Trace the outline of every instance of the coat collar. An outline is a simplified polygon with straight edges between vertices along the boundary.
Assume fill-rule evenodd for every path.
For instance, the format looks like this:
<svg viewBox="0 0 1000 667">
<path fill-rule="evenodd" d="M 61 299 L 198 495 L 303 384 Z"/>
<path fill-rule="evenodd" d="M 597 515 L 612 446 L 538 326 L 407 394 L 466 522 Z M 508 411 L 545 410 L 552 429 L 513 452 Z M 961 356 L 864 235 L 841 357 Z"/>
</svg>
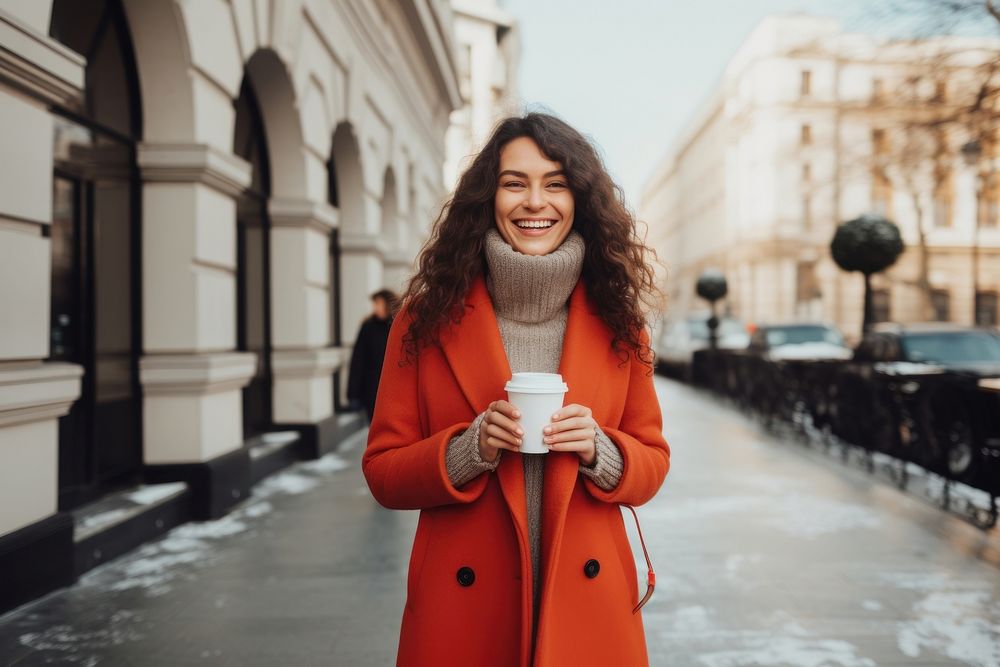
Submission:
<svg viewBox="0 0 1000 667">
<path fill-rule="evenodd" d="M 466 311 L 460 323 L 451 327 L 442 337 L 442 351 L 474 415 L 480 413 L 494 400 L 505 397 L 504 385 L 511 375 L 498 324 L 484 278 L 481 274 L 476 278 L 466 298 Z M 598 315 L 582 279 L 577 282 L 569 298 L 567 320 L 559 371 L 569 388 L 564 403 L 577 403 L 591 408 L 598 423 L 606 423 L 607 416 L 600 413 L 594 403 L 604 370 L 616 360 L 611 350 L 611 334 Z M 567 508 L 579 475 L 579 458 L 575 453 L 546 453 L 542 514 L 542 549 L 548 563 L 555 560 L 550 552 L 552 546 L 559 544 Z M 526 550 L 528 533 L 523 468 L 520 455 L 504 451 L 497 473 L 502 492 Z"/>
</svg>

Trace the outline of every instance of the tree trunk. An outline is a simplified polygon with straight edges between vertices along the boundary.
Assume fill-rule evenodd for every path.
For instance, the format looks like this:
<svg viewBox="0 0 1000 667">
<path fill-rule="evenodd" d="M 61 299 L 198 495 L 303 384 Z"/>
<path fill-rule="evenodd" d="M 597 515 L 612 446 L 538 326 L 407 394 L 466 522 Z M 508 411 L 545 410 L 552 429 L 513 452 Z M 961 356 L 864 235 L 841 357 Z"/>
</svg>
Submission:
<svg viewBox="0 0 1000 667">
<path fill-rule="evenodd" d="M 873 308 L 874 308 L 870 274 L 864 273 L 865 286 L 864 297 L 864 311 L 862 329 L 862 335 L 868 332 L 872 325 L 874 317 Z"/>
<path fill-rule="evenodd" d="M 926 320 L 932 319 L 932 309 L 931 286 L 929 278 L 929 249 L 927 243 L 927 234 L 924 227 L 924 209 L 920 201 L 920 194 L 915 192 L 911 194 L 915 210 L 916 224 L 918 234 L 919 256 L 917 286 L 920 292 L 921 308 L 921 319 Z"/>
</svg>

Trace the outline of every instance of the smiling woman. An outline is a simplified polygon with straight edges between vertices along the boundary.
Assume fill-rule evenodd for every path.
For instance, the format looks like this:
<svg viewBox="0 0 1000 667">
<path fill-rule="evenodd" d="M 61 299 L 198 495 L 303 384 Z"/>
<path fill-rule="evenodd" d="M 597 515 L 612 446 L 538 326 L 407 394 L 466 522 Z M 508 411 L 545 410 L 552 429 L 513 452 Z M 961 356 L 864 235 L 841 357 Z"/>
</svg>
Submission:
<svg viewBox="0 0 1000 667">
<path fill-rule="evenodd" d="M 645 596 L 639 596 L 636 569 L 619 507 L 646 503 L 661 486 L 671 464 L 652 378 L 645 310 L 656 298 L 649 252 L 637 236 L 635 222 L 593 148 L 581 134 L 557 118 L 542 113 L 504 119 L 458 183 L 455 195 L 438 218 L 390 331 L 378 395 L 362 466 L 374 498 L 388 508 L 421 510 L 410 562 L 397 665 L 455 664 L 487 666 L 644 665 L 647 660 L 641 609 L 653 590 L 651 565 Z M 504 390 L 513 373 L 560 375 L 568 391 L 549 417 L 547 407 L 534 431 Z"/>
</svg>

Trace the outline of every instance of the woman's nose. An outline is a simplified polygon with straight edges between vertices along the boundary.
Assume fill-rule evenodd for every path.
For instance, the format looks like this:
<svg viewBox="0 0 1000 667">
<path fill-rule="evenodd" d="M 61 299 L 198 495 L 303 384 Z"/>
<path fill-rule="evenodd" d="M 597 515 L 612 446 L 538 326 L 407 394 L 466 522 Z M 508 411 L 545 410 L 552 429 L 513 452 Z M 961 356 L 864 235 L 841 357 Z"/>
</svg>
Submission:
<svg viewBox="0 0 1000 667">
<path fill-rule="evenodd" d="M 524 204 L 526 208 L 535 209 L 539 209 L 545 206 L 545 202 L 541 188 L 529 188 L 528 195 Z"/>
</svg>

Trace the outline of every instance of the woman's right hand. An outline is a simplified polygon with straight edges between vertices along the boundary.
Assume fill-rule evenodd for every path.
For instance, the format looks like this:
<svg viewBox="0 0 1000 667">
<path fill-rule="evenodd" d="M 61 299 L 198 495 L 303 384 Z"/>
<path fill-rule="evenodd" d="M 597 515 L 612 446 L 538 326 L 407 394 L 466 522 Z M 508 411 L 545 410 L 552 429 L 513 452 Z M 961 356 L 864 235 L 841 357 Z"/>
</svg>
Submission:
<svg viewBox="0 0 1000 667">
<path fill-rule="evenodd" d="M 479 454 L 484 461 L 493 462 L 499 454 L 498 450 L 503 449 L 518 451 L 522 442 L 523 431 L 517 422 L 521 415 L 515 406 L 506 400 L 498 400 L 491 403 L 487 408 L 485 417 L 480 424 L 479 441 Z"/>
</svg>

